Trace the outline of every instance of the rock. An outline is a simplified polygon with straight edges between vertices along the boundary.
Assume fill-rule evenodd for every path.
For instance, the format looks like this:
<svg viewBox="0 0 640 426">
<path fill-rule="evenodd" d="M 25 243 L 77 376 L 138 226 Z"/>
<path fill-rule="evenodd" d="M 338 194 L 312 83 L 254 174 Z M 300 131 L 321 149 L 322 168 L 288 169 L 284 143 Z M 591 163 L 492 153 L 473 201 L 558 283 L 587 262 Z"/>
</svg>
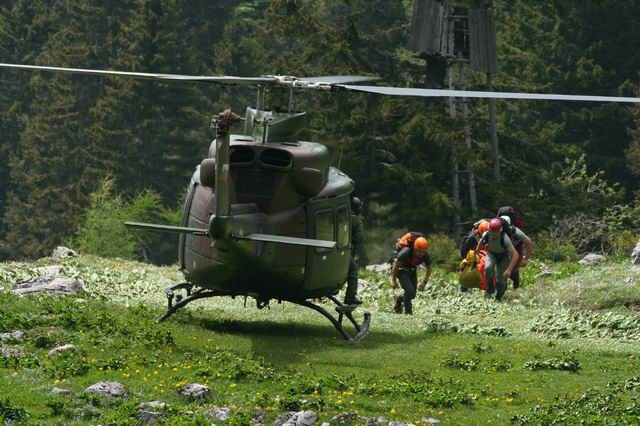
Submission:
<svg viewBox="0 0 640 426">
<path fill-rule="evenodd" d="M 410 423 L 399 422 L 395 421 L 392 421 L 388 423 L 388 426 L 416 426 Z"/>
<path fill-rule="evenodd" d="M 15 283 L 13 287 L 13 291 L 21 295 L 46 291 L 54 295 L 69 295 L 84 291 L 84 289 L 81 282 L 74 278 L 50 276 L 43 277 L 37 277 Z"/>
<path fill-rule="evenodd" d="M 210 395 L 211 392 L 208 386 L 200 384 L 192 384 L 187 384 L 175 390 L 177 393 L 193 400 L 200 399 Z"/>
<path fill-rule="evenodd" d="M 391 264 L 389 263 L 383 263 L 385 264 L 380 264 L 368 265 L 364 268 L 368 271 L 371 272 L 381 273 L 386 272 L 390 272 L 391 268 Z"/>
<path fill-rule="evenodd" d="M 587 265 L 601 263 L 605 260 L 604 256 L 597 254 L 594 253 L 590 253 L 586 255 L 579 261 L 579 264 L 583 265 Z"/>
<path fill-rule="evenodd" d="M 55 387 L 51 390 L 51 394 L 56 395 L 66 395 L 71 394 L 71 391 L 66 389 Z"/>
<path fill-rule="evenodd" d="M 168 404 L 165 403 L 160 401 L 149 401 L 151 402 L 141 403 L 139 407 L 139 410 L 151 410 L 164 409 L 168 407 Z"/>
<path fill-rule="evenodd" d="M 157 423 L 164 418 L 164 414 L 161 412 L 152 411 L 144 410 L 139 411 L 139 421 L 143 424 L 150 424 L 152 425 Z"/>
<path fill-rule="evenodd" d="M 123 385 L 117 382 L 103 382 L 101 381 L 87 388 L 84 392 L 88 394 L 96 394 L 100 396 L 111 397 L 118 397 L 127 398 L 128 395 Z"/>
<path fill-rule="evenodd" d="M 336 415 L 332 417 L 329 423 L 330 425 L 334 425 L 349 424 L 353 423 L 358 417 L 355 413 L 345 412 Z"/>
<path fill-rule="evenodd" d="M 386 418 L 382 416 L 376 418 L 375 417 L 367 418 L 365 424 L 365 426 L 387 426 L 388 422 Z"/>
<path fill-rule="evenodd" d="M 274 422 L 274 426 L 281 426 L 285 424 L 291 418 L 297 413 L 295 412 L 289 412 L 278 415 L 275 421 Z"/>
<path fill-rule="evenodd" d="M 11 333 L 0 333 L 0 343 L 15 341 L 20 341 L 24 340 L 25 336 L 25 332 L 18 330 L 15 331 Z"/>
<path fill-rule="evenodd" d="M 54 348 L 48 352 L 48 357 L 54 357 L 59 355 L 64 352 L 73 350 L 74 352 L 77 348 L 72 344 L 66 344 L 64 345 L 58 346 Z"/>
<path fill-rule="evenodd" d="M 430 424 L 432 425 L 440 423 L 440 421 L 434 418 L 428 417 L 423 417 L 421 421 L 426 424 Z"/>
<path fill-rule="evenodd" d="M 0 347 L 0 355 L 1 355 L 7 358 L 23 356 L 24 352 L 22 348 L 16 348 Z"/>
<path fill-rule="evenodd" d="M 545 267 L 544 266 L 540 273 L 539 272 L 536 276 L 536 278 L 544 278 L 542 277 L 553 275 L 557 273 L 556 271 L 549 269 L 548 269 Z"/>
<path fill-rule="evenodd" d="M 221 422 L 226 422 L 230 418 L 232 414 L 232 410 L 227 407 L 216 407 L 209 410 L 202 414 L 212 420 L 217 420 Z"/>
<path fill-rule="evenodd" d="M 312 411 L 301 411 L 296 413 L 285 422 L 282 426 L 313 426 L 317 418 L 317 414 Z"/>
<path fill-rule="evenodd" d="M 77 257 L 78 253 L 66 247 L 62 246 L 57 246 L 53 251 L 51 257 L 54 258 L 58 258 Z"/>
<path fill-rule="evenodd" d="M 37 276 L 60 276 L 60 274 L 62 267 L 61 265 L 50 265 L 52 266 L 41 267 L 35 268 L 33 271 L 39 275 Z"/>
<path fill-rule="evenodd" d="M 631 256 L 631 260 L 632 264 L 637 265 L 639 265 L 640 263 L 640 242 L 639 240 L 632 252 Z"/>
<path fill-rule="evenodd" d="M 257 410 L 254 414 L 251 421 L 251 426 L 264 426 L 265 424 L 267 412 L 263 410 Z"/>
</svg>

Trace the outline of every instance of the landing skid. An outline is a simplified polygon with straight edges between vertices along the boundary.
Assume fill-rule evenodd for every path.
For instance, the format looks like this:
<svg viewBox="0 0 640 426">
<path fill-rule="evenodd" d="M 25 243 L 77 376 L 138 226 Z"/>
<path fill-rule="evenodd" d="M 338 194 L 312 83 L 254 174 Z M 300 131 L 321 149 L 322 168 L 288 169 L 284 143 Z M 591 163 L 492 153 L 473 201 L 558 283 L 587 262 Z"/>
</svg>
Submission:
<svg viewBox="0 0 640 426">
<path fill-rule="evenodd" d="M 350 341 L 359 341 L 368 334 L 371 316 L 369 312 L 364 313 L 364 320 L 361 325 L 353 318 L 353 311 L 358 307 L 354 305 L 344 305 L 332 295 L 327 297 L 338 306 L 335 309 L 338 314 L 337 319 L 330 313 L 326 309 L 307 300 L 299 300 L 281 299 L 284 301 L 300 305 L 314 310 L 318 312 L 328 319 L 334 326 L 345 340 Z M 166 288 L 165 292 L 167 296 L 168 305 L 167 310 L 157 321 L 162 322 L 174 314 L 177 310 L 198 299 L 222 296 L 236 296 L 233 294 L 220 292 L 212 290 L 200 289 L 193 291 L 193 284 L 186 282 Z M 345 329 L 342 324 L 344 317 L 348 318 L 357 332 L 354 336 L 350 335 Z M 261 309 L 268 305 L 268 300 L 257 300 L 257 307 Z M 176 293 L 177 290 L 182 290 L 186 292 L 186 297 Z"/>
</svg>

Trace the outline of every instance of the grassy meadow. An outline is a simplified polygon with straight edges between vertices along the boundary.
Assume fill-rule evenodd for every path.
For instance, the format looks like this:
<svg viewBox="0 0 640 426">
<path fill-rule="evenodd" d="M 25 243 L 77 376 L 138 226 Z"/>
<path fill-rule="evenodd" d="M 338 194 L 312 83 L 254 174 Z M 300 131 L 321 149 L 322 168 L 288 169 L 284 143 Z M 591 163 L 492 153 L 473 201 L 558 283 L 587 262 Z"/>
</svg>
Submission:
<svg viewBox="0 0 640 426">
<path fill-rule="evenodd" d="M 30 263 L 0 263 L 0 333 L 26 332 L 25 340 L 3 342 L 0 347 L 24 349 L 22 357 L 0 356 L 0 417 L 8 424 L 139 424 L 139 404 L 151 401 L 165 401 L 163 424 L 209 424 L 217 422 L 203 415 L 213 407 L 228 407 L 232 414 L 225 424 L 248 425 L 257 410 L 266 413 L 265 424 L 272 424 L 278 415 L 288 411 L 313 410 L 318 414 L 318 425 L 341 413 L 353 413 L 351 424 L 364 424 L 364 416 L 420 425 L 437 420 L 444 425 L 505 424 L 591 424 L 624 425 L 640 423 L 640 269 L 620 260 L 592 266 L 531 263 L 523 272 L 523 288 L 508 291 L 502 304 L 486 299 L 479 292 L 458 293 L 456 275 L 436 270 L 426 291 L 417 294 L 413 316 L 393 314 L 389 275 L 364 272 L 360 276 L 370 283 L 359 293 L 372 317 L 370 334 L 358 343 L 346 343 L 328 321 L 313 311 L 290 304 L 273 302 L 269 309 L 257 310 L 252 300 L 224 298 L 197 301 L 161 324 L 154 322 L 165 306 L 164 288 L 182 277 L 174 266 L 162 268 L 137 263 L 83 256 L 60 261 L 63 275 L 80 278 L 88 292 L 64 298 L 44 295 L 18 296 L 9 291 L 14 282 L 39 274 L 36 268 L 56 263 L 52 258 Z M 122 382 L 129 397 L 108 399 L 85 394 L 84 389 L 101 380 Z M 175 392 L 186 383 L 207 384 L 212 393 L 203 400 L 191 401 Z M 74 344 L 77 349 L 53 358 L 46 354 L 59 343 Z M 70 390 L 68 394 L 52 395 L 53 387 Z"/>
</svg>

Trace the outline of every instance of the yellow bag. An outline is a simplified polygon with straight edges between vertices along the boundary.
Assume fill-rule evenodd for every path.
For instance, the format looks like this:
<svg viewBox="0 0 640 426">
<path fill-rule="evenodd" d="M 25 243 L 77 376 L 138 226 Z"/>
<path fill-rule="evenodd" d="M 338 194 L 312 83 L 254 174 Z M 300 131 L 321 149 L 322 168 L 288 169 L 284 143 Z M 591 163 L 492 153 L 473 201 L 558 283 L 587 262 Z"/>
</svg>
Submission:
<svg viewBox="0 0 640 426">
<path fill-rule="evenodd" d="M 482 278 L 477 266 L 479 259 L 474 250 L 470 250 L 465 259 L 459 264 L 459 283 L 461 287 L 468 288 L 481 288 Z"/>
</svg>

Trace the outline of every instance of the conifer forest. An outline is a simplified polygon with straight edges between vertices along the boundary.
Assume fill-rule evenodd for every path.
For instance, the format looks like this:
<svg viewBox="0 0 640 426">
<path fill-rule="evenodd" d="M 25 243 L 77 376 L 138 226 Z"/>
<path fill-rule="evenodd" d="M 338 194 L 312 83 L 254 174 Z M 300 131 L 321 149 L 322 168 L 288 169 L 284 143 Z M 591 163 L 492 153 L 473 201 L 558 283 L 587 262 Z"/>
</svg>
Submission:
<svg viewBox="0 0 640 426">
<path fill-rule="evenodd" d="M 494 179 L 487 101 L 469 100 L 469 119 L 451 118 L 445 99 L 401 98 L 349 93 L 309 93 L 299 97 L 299 107 L 309 113 L 309 139 L 329 145 L 335 164 L 356 181 L 356 194 L 365 201 L 364 220 L 371 260 L 381 261 L 398 230 L 417 229 L 449 239 L 456 234 L 452 218 L 458 214 L 464 233 L 477 218 L 493 216 L 498 205 L 516 205 L 524 217 L 528 234 L 536 237 L 540 253 L 630 252 L 640 229 L 638 178 L 640 171 L 640 108 L 629 104 L 504 100 L 496 101 L 501 180 Z M 127 244 L 115 241 L 122 218 L 170 223 L 178 221 L 189 178 L 206 153 L 212 136 L 210 116 L 229 107 L 241 113 L 256 100 L 248 88 L 196 84 L 178 85 L 151 81 L 2 69 L 0 73 L 0 259 L 35 259 L 66 243 L 89 252 L 170 263 L 176 259 L 173 243 L 154 236 Z M 410 0 L 227 0 L 223 1 L 127 0 L 47 0 L 43 1 L 9 0 L 0 5 L 0 62 L 11 63 L 172 74 L 254 76 L 282 74 L 300 76 L 365 75 L 382 77 L 382 84 L 401 87 L 429 87 L 427 61 L 409 49 L 412 5 Z M 494 0 L 498 66 L 493 83 L 496 91 L 627 96 L 638 96 L 640 57 L 635 36 L 640 30 L 640 2 L 629 0 L 572 1 Z M 467 90 L 486 90 L 485 75 L 470 69 L 466 70 Z M 460 161 L 460 204 L 452 200 L 452 157 Z M 473 170 L 477 187 L 477 212 L 470 209 L 466 178 Z M 112 225 L 95 219 L 98 211 L 111 212 Z M 464 143 L 464 125 L 470 125 L 471 149 Z"/>
</svg>

